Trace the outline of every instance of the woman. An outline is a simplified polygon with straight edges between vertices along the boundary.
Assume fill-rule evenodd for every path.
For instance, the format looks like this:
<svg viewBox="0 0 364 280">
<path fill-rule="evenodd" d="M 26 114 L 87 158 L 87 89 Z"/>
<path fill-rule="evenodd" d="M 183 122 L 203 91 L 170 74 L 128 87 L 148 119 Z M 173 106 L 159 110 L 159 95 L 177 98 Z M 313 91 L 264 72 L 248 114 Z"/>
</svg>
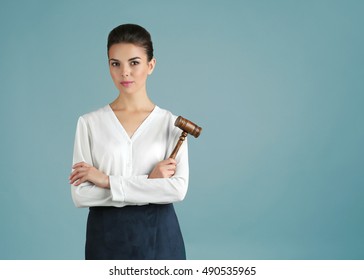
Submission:
<svg viewBox="0 0 364 280">
<path fill-rule="evenodd" d="M 107 48 L 110 73 L 119 94 L 114 101 L 99 109 L 83 115 L 78 119 L 74 147 L 72 172 L 69 176 L 73 201 L 77 207 L 90 207 L 87 223 L 85 255 L 86 259 L 186 259 L 184 244 L 178 221 L 172 203 L 183 200 L 187 191 L 189 170 L 187 142 L 183 144 L 175 160 L 168 157 L 177 141 L 181 131 L 174 126 L 175 116 L 168 111 L 157 107 L 148 97 L 146 87 L 147 78 L 154 70 L 156 61 L 153 55 L 153 47 L 150 35 L 143 27 L 132 24 L 123 24 L 109 32 Z"/>
</svg>

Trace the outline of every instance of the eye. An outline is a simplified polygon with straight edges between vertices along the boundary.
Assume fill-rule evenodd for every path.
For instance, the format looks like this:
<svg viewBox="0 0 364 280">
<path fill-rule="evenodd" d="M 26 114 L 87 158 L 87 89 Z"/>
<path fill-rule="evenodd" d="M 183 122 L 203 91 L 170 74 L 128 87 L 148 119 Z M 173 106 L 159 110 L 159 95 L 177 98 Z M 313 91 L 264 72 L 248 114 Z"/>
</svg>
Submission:
<svg viewBox="0 0 364 280">
<path fill-rule="evenodd" d="M 137 65 L 141 62 L 135 60 L 133 61 L 132 61 L 129 63 L 133 66 Z"/>
<path fill-rule="evenodd" d="M 117 67 L 121 64 L 118 62 L 114 61 L 109 64 L 114 67 Z"/>
</svg>

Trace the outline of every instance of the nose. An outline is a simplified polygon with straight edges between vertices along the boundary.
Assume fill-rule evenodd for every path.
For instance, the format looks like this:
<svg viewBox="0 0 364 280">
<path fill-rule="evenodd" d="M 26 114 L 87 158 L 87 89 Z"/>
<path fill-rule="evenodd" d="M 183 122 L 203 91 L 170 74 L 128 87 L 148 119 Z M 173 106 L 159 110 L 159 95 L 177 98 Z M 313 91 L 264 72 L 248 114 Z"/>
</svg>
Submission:
<svg viewBox="0 0 364 280">
<path fill-rule="evenodd" d="M 122 67 L 121 68 L 121 76 L 124 77 L 128 77 L 130 75 L 130 71 L 129 67 L 124 67 L 126 66 Z"/>
</svg>

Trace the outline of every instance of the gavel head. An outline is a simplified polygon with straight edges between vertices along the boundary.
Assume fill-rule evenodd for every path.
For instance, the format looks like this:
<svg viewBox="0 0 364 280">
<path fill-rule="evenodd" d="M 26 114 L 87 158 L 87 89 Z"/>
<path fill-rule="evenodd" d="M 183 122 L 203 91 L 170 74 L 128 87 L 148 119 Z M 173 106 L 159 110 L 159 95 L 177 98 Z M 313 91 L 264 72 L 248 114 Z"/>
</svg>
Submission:
<svg viewBox="0 0 364 280">
<path fill-rule="evenodd" d="M 175 126 L 192 135 L 196 138 L 199 136 L 202 130 L 203 129 L 192 122 L 180 116 L 176 119 L 175 124 Z"/>
</svg>

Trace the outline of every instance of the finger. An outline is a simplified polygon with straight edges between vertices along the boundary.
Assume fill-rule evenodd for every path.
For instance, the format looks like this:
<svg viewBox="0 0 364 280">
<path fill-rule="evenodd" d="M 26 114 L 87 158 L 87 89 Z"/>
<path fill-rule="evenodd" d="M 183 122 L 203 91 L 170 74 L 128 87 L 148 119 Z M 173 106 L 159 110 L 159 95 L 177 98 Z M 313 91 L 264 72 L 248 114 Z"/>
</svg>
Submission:
<svg viewBox="0 0 364 280">
<path fill-rule="evenodd" d="M 77 186 L 85 182 L 87 180 L 83 177 L 81 177 L 77 182 Z"/>
<path fill-rule="evenodd" d="M 169 158 L 165 160 L 167 164 L 176 164 L 177 163 L 175 159 L 171 158 Z"/>
<path fill-rule="evenodd" d="M 70 184 L 74 184 L 79 178 L 77 175 L 75 176 L 69 180 Z"/>
<path fill-rule="evenodd" d="M 163 170 L 163 173 L 168 176 L 170 176 L 170 175 L 175 173 L 175 169 L 171 168 L 167 168 Z"/>
<path fill-rule="evenodd" d="M 76 181 L 73 185 L 75 186 L 79 186 L 81 184 L 86 181 L 84 177 L 82 177 L 77 180 Z"/>
<path fill-rule="evenodd" d="M 73 163 L 72 168 L 75 168 L 82 165 L 84 162 L 79 162 L 74 164 Z"/>
<path fill-rule="evenodd" d="M 81 181 L 79 180 L 74 183 L 72 184 L 75 186 L 79 186 L 81 183 Z"/>
<path fill-rule="evenodd" d="M 176 169 L 171 168 L 171 169 L 166 170 L 171 173 L 175 173 Z"/>
<path fill-rule="evenodd" d="M 173 165 L 164 165 L 166 166 L 162 166 L 160 170 L 162 174 L 163 173 L 167 173 L 175 170 L 177 168 Z"/>
<path fill-rule="evenodd" d="M 168 178 L 172 177 L 173 176 L 175 172 L 172 170 L 171 170 L 166 174 L 168 174 Z"/>
<path fill-rule="evenodd" d="M 76 172 L 85 171 L 89 169 L 90 168 L 86 166 L 79 166 L 75 168 L 73 172 L 78 173 Z"/>
<path fill-rule="evenodd" d="M 167 166 L 166 166 L 168 170 L 175 170 L 176 169 L 176 165 L 172 164 L 171 164 Z"/>
<path fill-rule="evenodd" d="M 74 186 L 78 186 L 78 181 L 74 181 L 76 182 L 70 182 L 70 184 Z"/>
<path fill-rule="evenodd" d="M 73 165 L 72 168 L 80 167 L 81 166 L 88 166 L 88 164 L 87 163 L 82 161 L 83 162 L 79 162 Z"/>
<path fill-rule="evenodd" d="M 86 178 L 87 173 L 85 172 L 77 172 L 77 173 L 73 175 L 70 179 L 70 182 L 74 182 L 81 178 Z"/>
<path fill-rule="evenodd" d="M 76 169 L 73 171 L 71 173 L 69 177 L 70 180 L 75 174 L 77 174 L 79 171 L 78 167 L 77 169 Z"/>
<path fill-rule="evenodd" d="M 75 179 L 70 180 L 69 183 L 70 184 L 76 186 L 77 186 L 77 181 L 79 180 L 75 178 Z"/>
<path fill-rule="evenodd" d="M 169 178 L 170 176 L 170 175 L 167 171 L 162 173 L 161 174 L 161 178 Z"/>
<path fill-rule="evenodd" d="M 162 168 L 167 168 L 165 169 L 173 168 L 177 165 L 176 164 L 167 162 L 163 162 L 159 165 L 161 169 Z"/>
<path fill-rule="evenodd" d="M 88 169 L 85 167 L 76 167 L 76 169 L 70 174 L 69 179 L 72 179 L 75 175 L 80 173 L 83 172 L 83 173 Z"/>
</svg>

